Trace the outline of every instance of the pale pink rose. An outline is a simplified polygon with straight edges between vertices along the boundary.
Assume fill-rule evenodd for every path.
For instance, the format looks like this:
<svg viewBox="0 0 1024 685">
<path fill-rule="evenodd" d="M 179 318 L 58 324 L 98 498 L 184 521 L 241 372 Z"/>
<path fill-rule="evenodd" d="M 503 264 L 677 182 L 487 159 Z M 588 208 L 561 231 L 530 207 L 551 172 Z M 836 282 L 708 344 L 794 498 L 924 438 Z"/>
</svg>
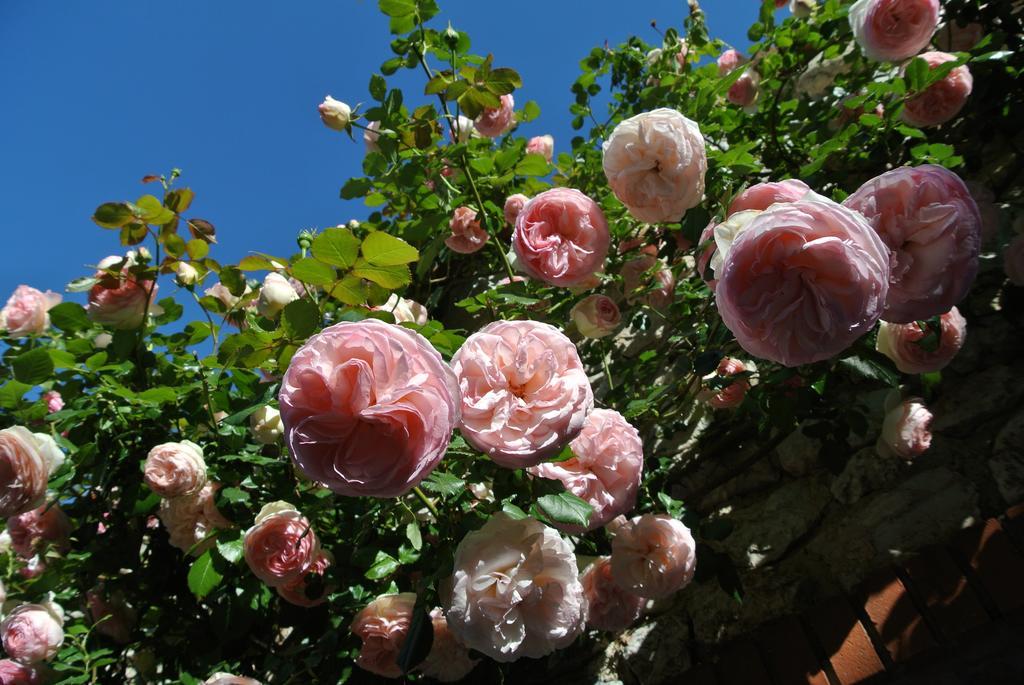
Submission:
<svg viewBox="0 0 1024 685">
<path fill-rule="evenodd" d="M 856 41 L 868 58 L 878 61 L 898 62 L 914 56 L 927 46 L 938 26 L 940 15 L 940 0 L 859 0 L 850 7 L 848 18 Z"/>
<path fill-rule="evenodd" d="M 981 219 L 977 206 L 965 185 L 956 174 L 940 166 L 924 165 L 919 167 L 902 167 L 887 172 L 867 182 L 845 200 L 843 205 L 864 215 L 892 253 L 890 285 L 882 319 L 890 322 L 907 323 L 943 314 L 964 298 L 977 274 L 980 243 Z"/>
<path fill-rule="evenodd" d="M 940 80 L 927 87 L 924 91 L 914 94 L 905 102 L 901 115 L 903 121 L 915 127 L 925 127 L 936 126 L 950 121 L 962 110 L 973 88 L 973 78 L 967 65 L 963 64 L 954 68 Z M 943 63 L 956 60 L 955 55 L 939 52 L 928 52 L 920 55 L 932 69 Z"/>
<path fill-rule="evenodd" d="M 277 587 L 278 594 L 284 599 L 292 604 L 308 608 L 320 605 L 327 601 L 328 588 L 323 584 L 326 571 L 333 563 L 333 556 L 325 550 L 321 549 L 312 564 L 297 578 L 293 581 Z M 319 592 L 315 594 L 313 590 L 314 583 L 318 584 Z"/>
<path fill-rule="evenodd" d="M 288 279 L 276 272 L 270 272 L 266 276 L 256 301 L 256 309 L 261 316 L 270 319 L 276 318 L 285 307 L 292 302 L 299 299 L 299 295 Z"/>
<path fill-rule="evenodd" d="M 889 285 L 890 270 L 888 249 L 862 216 L 818 195 L 798 202 L 777 204 L 757 215 L 732 244 L 718 277 L 716 300 L 723 321 L 746 352 L 790 367 L 827 359 L 839 353 L 874 326 L 882 312 Z"/>
<path fill-rule="evenodd" d="M 556 328 L 540 321 L 495 321 L 470 336 L 453 357 L 452 364 L 462 395 L 462 420 L 459 427 L 465 440 L 505 468 L 521 468 L 534 465 L 556 454 L 581 432 L 587 415 L 593 407 L 593 392 L 575 346 Z"/>
<path fill-rule="evenodd" d="M 319 114 L 324 125 L 333 130 L 340 131 L 344 131 L 349 128 L 352 118 L 351 108 L 346 103 L 336 100 L 329 95 L 325 99 L 318 107 Z"/>
<path fill-rule="evenodd" d="M 32 334 L 42 334 L 50 327 L 50 321 L 48 311 L 62 301 L 62 296 L 49 290 L 45 293 L 26 285 L 19 285 L 15 290 L 0 313 L 0 328 L 5 329 L 11 337 L 22 337 Z"/>
<path fill-rule="evenodd" d="M 363 140 L 366 153 L 379 152 L 380 150 L 378 142 L 380 134 L 381 121 L 373 121 L 368 123 L 366 128 L 363 133 Z"/>
<path fill-rule="evenodd" d="M 34 667 L 22 664 L 9 659 L 0 660 L 0 685 L 41 685 L 43 679 L 40 671 Z"/>
<path fill-rule="evenodd" d="M 154 281 L 144 280 L 140 281 L 128 270 L 126 266 L 119 276 L 113 276 L 103 271 L 97 272 L 98 281 L 90 290 L 88 295 L 87 314 L 93 322 L 118 330 L 129 330 L 139 328 L 143 323 L 147 310 L 155 300 L 158 288 Z"/>
<path fill-rule="evenodd" d="M 144 469 L 144 480 L 151 490 L 163 498 L 170 498 L 197 493 L 207 482 L 207 470 L 202 448 L 188 440 L 183 441 L 163 443 L 152 448 L 147 457 Z"/>
<path fill-rule="evenodd" d="M 983 245 L 990 242 L 997 236 L 1001 221 L 1001 211 L 996 202 L 996 197 L 993 191 L 981 181 L 965 181 L 965 184 L 978 207 L 981 220 L 981 241 Z"/>
<path fill-rule="evenodd" d="M 755 111 L 760 92 L 759 86 L 760 82 L 760 78 L 756 72 L 748 69 L 729 88 L 727 94 L 727 100 L 731 103 L 741 107 L 750 112 Z"/>
<path fill-rule="evenodd" d="M 730 49 L 723 52 L 717 60 L 718 73 L 720 77 L 724 76 L 736 69 L 747 61 L 741 53 L 734 49 Z"/>
<path fill-rule="evenodd" d="M 319 541 L 308 520 L 291 505 L 283 502 L 276 502 L 264 506 L 257 516 L 253 526 L 246 531 L 244 538 L 244 557 L 250 569 L 261 581 L 272 587 L 280 587 L 300 581 L 318 558 L 320 550 Z"/>
<path fill-rule="evenodd" d="M 47 405 L 47 409 L 49 413 L 54 413 L 60 411 L 64 408 L 65 404 L 61 395 L 58 391 L 52 390 L 42 394 L 41 400 Z"/>
<path fill-rule="evenodd" d="M 714 257 L 716 250 L 716 242 L 714 237 L 715 222 L 713 218 L 703 230 L 699 238 L 698 247 L 700 252 L 697 258 L 696 267 L 698 273 L 707 284 L 713 293 L 717 285 L 717 281 L 714 277 L 714 270 L 709 271 L 710 260 Z"/>
<path fill-rule="evenodd" d="M 39 507 L 7 519 L 7 531 L 11 538 L 12 549 L 23 558 L 28 559 L 40 552 L 49 544 L 61 551 L 66 550 L 72 529 L 71 523 L 56 503 Z"/>
<path fill-rule="evenodd" d="M 323 483 L 335 493 L 351 496 L 396 497 L 409 491 L 428 475 L 444 455 L 460 416 L 459 385 L 451 369 L 423 336 L 407 328 L 369 319 L 360 322 L 335 324 L 309 339 L 292 358 L 283 380 L 279 397 L 286 438 L 294 462 L 308 478 Z"/>
<path fill-rule="evenodd" d="M 108 595 L 102 587 L 98 587 L 86 592 L 87 605 L 96 631 L 109 637 L 114 641 L 120 644 L 128 644 L 131 640 L 131 633 L 136 621 L 136 612 L 127 602 L 120 590 Z"/>
<path fill-rule="evenodd" d="M 569 645 L 584 629 L 587 607 L 572 546 L 554 530 L 531 518 L 515 519 L 502 512 L 495 514 L 478 530 L 466 535 L 456 548 L 451 592 L 445 612 L 450 630 L 461 643 L 500 662 L 510 662 L 523 657 L 538 658 Z"/>
<path fill-rule="evenodd" d="M 663 310 L 670 306 L 674 299 L 675 277 L 665 261 L 647 253 L 624 263 L 620 271 L 623 282 L 623 289 L 627 304 L 643 303 L 655 310 Z"/>
<path fill-rule="evenodd" d="M 715 409 L 730 409 L 739 406 L 743 401 L 751 385 L 747 379 L 740 379 L 716 390 L 710 389 L 703 392 L 700 397 Z M 725 357 L 720 362 L 715 373 L 718 377 L 727 377 L 736 375 L 746 372 L 746 367 L 742 362 L 736 359 Z"/>
<path fill-rule="evenodd" d="M 213 675 L 204 682 L 204 685 L 262 685 L 259 681 L 251 678 L 238 676 L 231 674 L 221 672 Z"/>
<path fill-rule="evenodd" d="M 450 222 L 451 235 L 445 239 L 445 244 L 453 251 L 462 254 L 470 254 L 478 251 L 485 245 L 488 239 L 488 233 L 480 227 L 480 223 L 477 219 L 477 212 L 468 207 L 462 206 L 456 209 Z"/>
<path fill-rule="evenodd" d="M 578 190 L 567 188 L 555 188 L 543 192 L 528 201 L 517 217 L 512 239 L 512 246 L 520 266 L 530 276 L 555 286 L 572 286 L 578 284 L 602 268 L 609 248 L 610 236 L 607 222 L 601 209 L 595 201 Z"/>
<path fill-rule="evenodd" d="M 551 163 L 553 158 L 554 144 L 554 138 L 550 135 L 543 135 L 531 138 L 528 142 L 526 148 L 526 152 L 532 154 L 538 154 L 543 156 L 547 162 Z"/>
<path fill-rule="evenodd" d="M 17 569 L 19 573 L 25 579 L 30 580 L 41 576 L 45 571 L 47 567 L 46 563 L 40 555 L 36 555 L 30 559 L 26 560 L 25 565 Z"/>
<path fill-rule="evenodd" d="M 1019 235 L 1011 240 L 1004 253 L 1004 259 L 1003 264 L 1005 273 L 1010 282 L 1017 286 L 1024 286 L 1024 235 Z"/>
<path fill-rule="evenodd" d="M 966 334 L 966 321 L 955 307 L 940 317 L 940 334 L 933 349 L 927 349 L 919 343 L 929 335 L 927 327 L 923 328 L 920 322 L 901 324 L 882 322 L 878 332 L 876 349 L 890 358 L 901 372 L 911 374 L 927 373 L 940 370 L 946 366 L 962 347 Z"/>
<path fill-rule="evenodd" d="M 502 135 L 510 129 L 514 122 L 514 97 L 510 94 L 500 96 L 500 108 L 487 108 L 478 116 L 474 123 L 476 131 L 481 135 L 491 138 L 496 138 Z"/>
<path fill-rule="evenodd" d="M 373 600 L 355 616 L 350 626 L 351 632 L 362 640 L 362 646 L 356 662 L 362 669 L 387 678 L 398 678 L 402 676 L 402 670 L 397 661 L 410 627 L 416 600 L 414 592 L 379 596 Z"/>
<path fill-rule="evenodd" d="M 59 608 L 52 605 L 34 604 L 22 604 L 8 614 L 0 625 L 3 647 L 10 658 L 25 664 L 33 664 L 49 660 L 55 656 L 64 639 L 63 616 Z"/>
<path fill-rule="evenodd" d="M 606 296 L 595 294 L 581 300 L 570 310 L 570 317 L 582 335 L 589 338 L 602 338 L 614 332 L 621 322 L 621 315 L 618 307 L 612 299 Z"/>
<path fill-rule="evenodd" d="M 811 189 L 803 182 L 797 179 L 789 179 L 779 182 L 771 182 L 759 183 L 749 187 L 735 197 L 730 204 L 726 216 L 730 216 L 741 211 L 757 210 L 762 211 L 777 203 L 794 202 L 804 197 Z"/>
<path fill-rule="evenodd" d="M 619 529 L 612 541 L 611 567 L 613 580 L 625 590 L 645 598 L 656 599 L 665 597 L 683 588 L 692 580 L 696 566 L 696 545 L 690 531 L 682 522 L 665 515 L 646 514 L 634 518 L 626 525 Z"/>
<path fill-rule="evenodd" d="M 682 218 L 687 210 L 699 204 L 703 195 L 707 161 L 704 140 L 697 124 L 673 109 L 662 108 L 634 116 L 619 123 L 603 146 L 603 169 L 613 192 L 635 218 L 646 223 L 676 222 Z"/>
<path fill-rule="evenodd" d="M 168 531 L 170 544 L 184 552 L 199 556 L 216 543 L 209 535 L 215 531 L 229 528 L 233 525 L 217 509 L 214 497 L 219 484 L 208 482 L 196 495 L 185 495 L 169 499 L 162 499 L 158 514 L 160 520 Z"/>
<path fill-rule="evenodd" d="M 529 199 L 524 194 L 513 194 L 507 198 L 503 208 L 504 217 L 507 224 L 514 227 L 518 216 Z"/>
<path fill-rule="evenodd" d="M 581 432 L 570 444 L 573 456 L 565 461 L 544 463 L 530 468 L 529 472 L 535 476 L 561 481 L 567 490 L 584 500 L 593 508 L 586 528 L 563 524 L 555 524 L 562 530 L 575 534 L 599 528 L 618 516 L 629 512 L 635 505 L 644 462 L 643 447 L 638 431 L 617 411 L 597 408 L 591 411 Z"/>
<path fill-rule="evenodd" d="M 473 660 L 469 655 L 468 649 L 460 643 L 452 633 L 448 626 L 447 620 L 440 608 L 435 608 L 430 612 L 433 628 L 433 641 L 429 654 L 418 668 L 425 676 L 443 682 L 458 682 L 467 676 L 479 662 L 478 658 Z"/>
<path fill-rule="evenodd" d="M 923 453 L 930 447 L 932 436 L 930 429 L 933 416 L 920 398 L 909 398 L 899 403 L 888 411 L 885 416 L 878 445 L 883 452 L 887 449 L 901 458 L 910 459 Z"/>
<path fill-rule="evenodd" d="M 983 26 L 976 22 L 971 22 L 964 25 L 957 21 L 950 21 L 943 24 L 938 30 L 934 37 L 934 43 L 938 49 L 947 52 L 968 52 L 981 41 L 985 34 Z"/>
<path fill-rule="evenodd" d="M 426 308 L 421 304 L 413 300 L 400 297 L 396 293 L 392 293 L 384 304 L 372 309 L 380 311 L 386 311 L 391 313 L 394 317 L 397 324 L 406 323 L 412 323 L 420 325 L 425 325 L 429 319 L 429 314 Z"/>
<path fill-rule="evenodd" d="M 644 598 L 622 589 L 615 581 L 612 576 L 611 557 L 602 555 L 589 565 L 581 575 L 581 583 L 589 605 L 588 626 L 594 629 L 612 632 L 620 632 L 631 626 L 640 616 L 646 603 Z"/>
<path fill-rule="evenodd" d="M 11 517 L 33 509 L 41 504 L 46 492 L 47 483 L 50 476 L 64 461 L 64 456 L 51 436 L 41 433 L 33 433 L 20 425 L 0 430 L 0 517 Z"/>
<path fill-rule="evenodd" d="M 205 296 L 212 297 L 222 303 L 227 310 L 231 310 L 238 306 L 238 305 L 244 297 L 252 293 L 252 289 L 247 283 L 242 296 L 234 296 L 226 286 L 219 282 L 204 291 Z M 249 300 L 245 306 L 250 309 L 256 306 L 255 300 Z"/>
</svg>

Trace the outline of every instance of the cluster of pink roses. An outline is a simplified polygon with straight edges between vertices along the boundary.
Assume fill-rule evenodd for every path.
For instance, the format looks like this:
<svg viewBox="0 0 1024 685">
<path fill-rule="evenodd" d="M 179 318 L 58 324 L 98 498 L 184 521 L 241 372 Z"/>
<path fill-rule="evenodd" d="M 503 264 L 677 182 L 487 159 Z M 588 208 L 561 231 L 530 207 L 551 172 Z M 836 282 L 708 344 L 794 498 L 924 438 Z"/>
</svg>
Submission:
<svg viewBox="0 0 1024 685">
<path fill-rule="evenodd" d="M 334 560 L 330 553 L 322 549 L 310 522 L 292 505 L 286 502 L 274 502 L 264 506 L 258 514 L 252 527 L 247 530 L 244 537 L 244 554 L 246 562 L 253 574 L 269 586 L 275 588 L 280 596 L 289 602 L 300 606 L 313 607 L 326 601 L 327 589 L 321 580 Z"/>
<path fill-rule="evenodd" d="M 53 660 L 64 641 L 64 611 L 58 604 L 48 601 L 40 604 L 21 604 L 6 614 L 0 625 L 0 638 L 9 659 L 0 660 L 0 677 L 5 682 L 14 682 L 35 683 L 43 681 L 40 668 L 44 662 Z"/>
</svg>

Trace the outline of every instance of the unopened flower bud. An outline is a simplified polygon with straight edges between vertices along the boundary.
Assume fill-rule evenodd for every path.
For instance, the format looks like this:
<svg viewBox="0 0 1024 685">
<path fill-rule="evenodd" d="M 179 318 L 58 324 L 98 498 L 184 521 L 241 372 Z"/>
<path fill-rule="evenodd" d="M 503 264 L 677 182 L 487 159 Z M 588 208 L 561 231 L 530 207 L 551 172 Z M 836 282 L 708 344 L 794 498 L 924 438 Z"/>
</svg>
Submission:
<svg viewBox="0 0 1024 685">
<path fill-rule="evenodd" d="M 297 242 L 300 249 L 305 249 L 307 250 L 311 248 L 314 237 L 313 231 L 308 230 L 302 230 L 297 237 Z"/>
<path fill-rule="evenodd" d="M 346 104 L 334 99 L 328 95 L 318 108 L 323 123 L 329 128 L 339 131 L 345 131 L 350 124 L 351 120 L 351 108 Z"/>
<path fill-rule="evenodd" d="M 176 270 L 176 281 L 180 286 L 187 287 L 195 284 L 198 280 L 198 271 L 190 263 L 182 261 L 178 263 Z"/>
<path fill-rule="evenodd" d="M 298 295 L 294 288 L 285 277 L 272 271 L 266 277 L 261 288 L 257 304 L 257 309 L 260 315 L 270 319 L 275 318 L 286 305 L 293 301 L 298 299 Z"/>
</svg>

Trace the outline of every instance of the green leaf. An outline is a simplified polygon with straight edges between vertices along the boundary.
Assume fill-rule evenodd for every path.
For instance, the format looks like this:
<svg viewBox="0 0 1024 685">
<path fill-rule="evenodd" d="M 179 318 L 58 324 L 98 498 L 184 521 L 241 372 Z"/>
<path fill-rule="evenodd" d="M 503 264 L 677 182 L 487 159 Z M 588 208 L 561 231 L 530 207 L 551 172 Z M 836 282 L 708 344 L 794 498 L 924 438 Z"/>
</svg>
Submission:
<svg viewBox="0 0 1024 685">
<path fill-rule="evenodd" d="M 209 549 L 192 563 L 187 576 L 187 583 L 189 588 L 198 599 L 202 599 L 221 583 L 223 576 L 214 566 L 214 559 Z"/>
<path fill-rule="evenodd" d="M 685 513 L 684 503 L 671 497 L 671 496 L 664 492 L 658 492 L 657 496 L 668 515 L 674 518 L 680 519 Z"/>
<path fill-rule="evenodd" d="M 452 496 L 464 490 L 466 481 L 448 473 L 435 470 L 422 483 L 423 488 L 429 491 L 448 497 Z"/>
<path fill-rule="evenodd" d="M 291 270 L 292 276 L 298 280 L 304 283 L 317 286 L 326 286 L 332 284 L 336 279 L 336 274 L 335 269 L 314 258 L 307 257 L 299 260 L 292 265 Z"/>
<path fill-rule="evenodd" d="M 104 228 L 115 229 L 120 228 L 134 219 L 135 215 L 131 204 L 124 202 L 111 202 L 100 205 L 95 211 L 92 220 L 98 225 Z"/>
<path fill-rule="evenodd" d="M 158 405 L 175 402 L 179 395 L 178 390 L 168 387 L 154 387 L 146 390 L 138 394 L 137 398 L 141 401 Z"/>
<path fill-rule="evenodd" d="M 851 372 L 854 377 L 877 381 L 896 388 L 899 384 L 899 375 L 884 362 L 878 359 L 862 356 L 854 356 L 839 360 L 838 365 Z"/>
<path fill-rule="evenodd" d="M 590 516 L 593 510 L 590 504 L 570 492 L 563 492 L 558 494 L 546 495 L 538 498 L 537 502 L 542 511 L 555 522 L 586 527 L 589 523 Z"/>
<path fill-rule="evenodd" d="M 376 231 L 371 233 L 363 240 L 361 248 L 362 254 L 369 263 L 375 266 L 396 266 L 416 261 L 419 257 L 418 251 L 403 240 L 382 231 Z"/>
<path fill-rule="evenodd" d="M 910 91 L 915 92 L 923 88 L 928 76 L 929 69 L 928 62 L 922 58 L 916 56 L 907 66 L 904 73 L 904 78 Z"/>
<path fill-rule="evenodd" d="M 225 531 L 218 535 L 216 542 L 216 547 L 220 555 L 229 563 L 236 564 L 241 561 L 244 555 L 244 544 L 239 531 Z"/>
<path fill-rule="evenodd" d="M 515 166 L 515 173 L 519 175 L 530 176 L 544 176 L 550 173 L 551 169 L 550 165 L 543 155 L 532 153 L 527 155 Z"/>
<path fill-rule="evenodd" d="M 286 333 L 292 338 L 305 339 L 314 333 L 321 321 L 319 309 L 316 304 L 305 298 L 301 298 L 291 302 L 285 306 L 282 312 L 282 320 Z"/>
<path fill-rule="evenodd" d="M 373 266 L 360 258 L 352 271 L 352 275 L 368 280 L 386 289 L 393 290 L 406 285 L 411 282 L 411 274 L 409 269 L 406 265 L 383 266 Z"/>
<path fill-rule="evenodd" d="M 422 549 L 422 538 L 419 526 L 415 520 L 406 525 L 406 536 L 413 548 L 418 551 Z"/>
<path fill-rule="evenodd" d="M 54 364 L 49 351 L 45 348 L 37 348 L 20 354 L 11 361 L 14 378 L 20 382 L 32 385 L 36 385 L 50 379 L 54 370 Z"/>
<path fill-rule="evenodd" d="M 174 213 L 162 205 L 160 200 L 151 195 L 144 195 L 137 200 L 136 205 L 140 212 L 139 217 L 148 224 L 157 225 L 163 225 L 168 223 L 175 218 Z"/>
<path fill-rule="evenodd" d="M 416 5 L 414 0 L 379 0 L 378 4 L 380 11 L 390 17 L 401 17 L 414 14 L 416 10 Z"/>
<path fill-rule="evenodd" d="M 521 520 L 529 517 L 527 513 L 510 501 L 503 501 L 501 510 L 515 520 Z"/>
<path fill-rule="evenodd" d="M 219 280 L 229 291 L 234 296 L 239 297 L 243 295 L 247 284 L 244 276 L 238 268 L 230 266 L 222 269 L 219 274 Z"/>
<path fill-rule="evenodd" d="M 342 269 L 350 269 L 355 263 L 359 253 L 359 240 L 348 228 L 328 228 L 314 238 L 311 248 L 312 255 L 318 260 L 326 264 L 338 267 Z"/>
<path fill-rule="evenodd" d="M 48 312 L 52 324 L 59 329 L 68 332 L 73 332 L 91 327 L 91 322 L 88 318 L 86 311 L 82 306 L 74 302 L 63 302 L 51 308 Z"/>
<path fill-rule="evenodd" d="M 531 100 L 524 105 L 519 118 L 521 122 L 528 122 L 536 119 L 540 116 L 541 110 L 538 104 L 535 101 Z"/>
<path fill-rule="evenodd" d="M 18 405 L 22 398 L 33 386 L 14 380 L 10 380 L 0 387 L 0 407 L 7 409 L 13 409 Z"/>
<path fill-rule="evenodd" d="M 275 269 L 269 259 L 258 255 L 249 255 L 241 259 L 237 266 L 241 271 L 267 271 Z"/>
<path fill-rule="evenodd" d="M 200 260 L 206 257 L 209 253 L 209 244 L 207 241 L 197 238 L 187 241 L 185 248 L 192 260 Z"/>
<path fill-rule="evenodd" d="M 89 290 L 98 283 L 98 278 L 91 276 L 81 277 L 73 280 L 66 285 L 65 288 L 68 292 L 84 292 Z"/>
<path fill-rule="evenodd" d="M 363 280 L 357 276 L 351 275 L 347 275 L 333 287 L 329 294 L 332 297 L 349 306 L 358 306 L 365 303 L 368 295 L 366 286 Z"/>
<path fill-rule="evenodd" d="M 378 101 L 383 101 L 386 93 L 386 81 L 380 74 L 373 74 L 370 79 L 369 86 L 369 92 L 374 99 Z"/>
<path fill-rule="evenodd" d="M 382 551 L 378 551 L 370 568 L 366 571 L 364 575 L 367 579 L 376 580 L 383 578 L 395 572 L 399 568 L 400 563 L 397 559 Z"/>
</svg>

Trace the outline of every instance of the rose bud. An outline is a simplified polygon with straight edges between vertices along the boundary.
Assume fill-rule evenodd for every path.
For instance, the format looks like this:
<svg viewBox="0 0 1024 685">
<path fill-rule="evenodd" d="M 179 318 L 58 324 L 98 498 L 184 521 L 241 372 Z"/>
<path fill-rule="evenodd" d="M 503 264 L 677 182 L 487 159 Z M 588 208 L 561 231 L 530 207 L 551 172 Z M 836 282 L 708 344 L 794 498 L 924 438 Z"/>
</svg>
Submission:
<svg viewBox="0 0 1024 685">
<path fill-rule="evenodd" d="M 480 222 L 476 218 L 478 213 L 469 207 L 462 206 L 456 209 L 450 222 L 451 235 L 445 239 L 445 244 L 453 251 L 462 254 L 470 254 L 478 251 L 485 245 L 488 239 L 488 233 L 481 228 Z"/>
<path fill-rule="evenodd" d="M 328 95 L 318 108 L 322 121 L 327 127 L 337 131 L 343 131 L 347 129 L 351 122 L 351 108 L 346 104 L 334 99 Z"/>
<path fill-rule="evenodd" d="M 955 307 L 940 317 L 938 335 L 930 341 L 930 331 L 918 322 L 898 324 L 883 321 L 880 325 L 877 338 L 876 349 L 890 358 L 901 372 L 911 374 L 939 371 L 947 365 L 962 347 L 966 334 L 966 321 Z"/>
<path fill-rule="evenodd" d="M 895 455 L 908 460 L 923 453 L 930 447 L 932 436 L 929 429 L 933 418 L 932 414 L 918 397 L 900 401 L 888 411 L 884 419 L 881 434 L 878 441 L 878 450 L 883 453 L 887 450 Z"/>
<path fill-rule="evenodd" d="M 269 319 L 274 319 L 287 304 L 299 299 L 298 294 L 287 278 L 275 272 L 270 272 L 265 278 L 257 302 L 257 310 L 260 315 Z"/>
<path fill-rule="evenodd" d="M 587 297 L 578 302 L 570 312 L 570 317 L 582 335 L 589 338 L 602 338 L 614 332 L 621 322 L 621 315 L 618 307 L 612 299 L 606 296 L 594 294 Z"/>
<path fill-rule="evenodd" d="M 284 433 L 279 410 L 269 405 L 264 405 L 250 415 L 250 431 L 254 439 L 261 444 L 275 444 Z"/>
</svg>

